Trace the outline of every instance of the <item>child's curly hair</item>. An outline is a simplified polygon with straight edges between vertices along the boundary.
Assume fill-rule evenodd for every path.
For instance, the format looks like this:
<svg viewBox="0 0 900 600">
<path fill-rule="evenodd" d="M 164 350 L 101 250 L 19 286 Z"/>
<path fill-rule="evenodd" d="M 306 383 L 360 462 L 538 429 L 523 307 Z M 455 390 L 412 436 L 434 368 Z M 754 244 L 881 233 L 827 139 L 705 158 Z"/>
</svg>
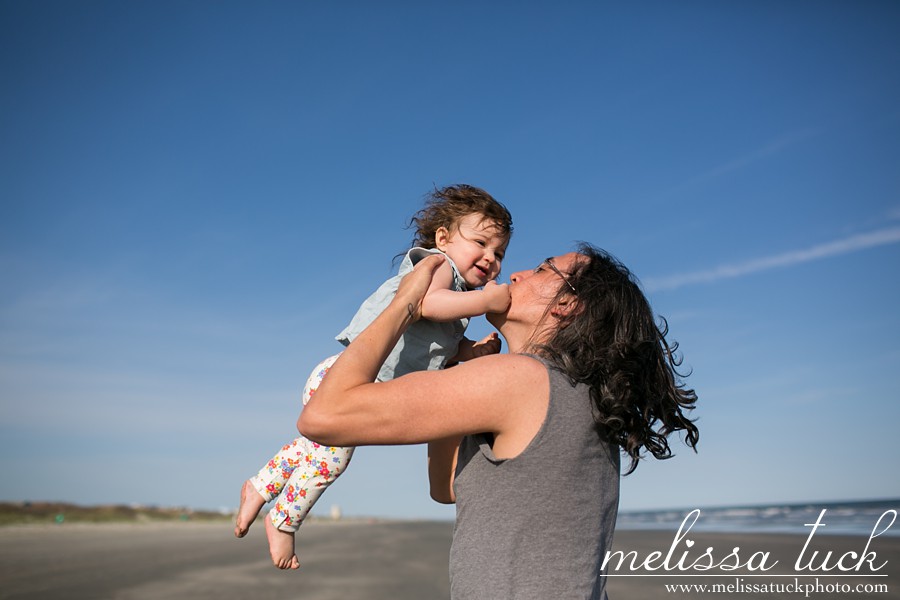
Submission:
<svg viewBox="0 0 900 600">
<path fill-rule="evenodd" d="M 457 184 L 434 190 L 426 196 L 425 206 L 412 217 L 409 223 L 410 228 L 414 227 L 416 232 L 411 246 L 432 249 L 436 247 L 435 235 L 439 228 L 444 227 L 451 231 L 458 225 L 460 219 L 472 214 L 481 214 L 486 221 L 492 222 L 496 225 L 497 233 L 509 240 L 513 230 L 511 214 L 506 207 L 485 191 L 477 187 L 464 184 Z"/>
</svg>

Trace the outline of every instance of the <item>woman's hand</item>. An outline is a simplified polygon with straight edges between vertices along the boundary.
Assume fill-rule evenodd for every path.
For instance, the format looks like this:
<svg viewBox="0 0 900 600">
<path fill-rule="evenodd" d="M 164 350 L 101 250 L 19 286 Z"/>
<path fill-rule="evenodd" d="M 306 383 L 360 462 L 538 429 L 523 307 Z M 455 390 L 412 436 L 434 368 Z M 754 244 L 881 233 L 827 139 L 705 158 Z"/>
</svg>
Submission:
<svg viewBox="0 0 900 600">
<path fill-rule="evenodd" d="M 435 273 L 445 260 L 441 254 L 434 254 L 423 259 L 416 264 L 412 271 L 402 278 L 395 296 L 391 303 L 400 306 L 406 306 L 410 322 L 414 322 L 422 318 L 422 302 L 428 290 Z"/>
</svg>

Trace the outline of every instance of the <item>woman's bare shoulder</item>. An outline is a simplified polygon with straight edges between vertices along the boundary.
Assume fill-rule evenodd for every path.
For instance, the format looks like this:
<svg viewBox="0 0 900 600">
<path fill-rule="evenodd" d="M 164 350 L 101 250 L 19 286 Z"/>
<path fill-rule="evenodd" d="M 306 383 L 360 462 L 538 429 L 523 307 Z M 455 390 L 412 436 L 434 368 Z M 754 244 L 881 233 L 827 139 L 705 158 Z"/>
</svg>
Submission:
<svg viewBox="0 0 900 600">
<path fill-rule="evenodd" d="M 498 386 L 508 389 L 512 387 L 527 388 L 536 384 L 547 381 L 548 377 L 545 365 L 533 356 L 522 354 L 495 354 L 478 358 L 461 364 L 459 374 L 472 381 L 478 381 L 480 385 L 490 387 Z"/>
<path fill-rule="evenodd" d="M 476 399 L 470 402 L 473 411 L 484 410 L 486 414 L 484 431 L 491 431 L 495 434 L 494 453 L 499 458 L 511 458 L 519 454 L 536 434 L 545 418 L 549 401 L 549 376 L 546 366 L 533 356 L 519 354 L 491 355 L 469 362 L 470 366 L 479 370 L 479 374 L 469 378 L 471 392 Z"/>
<path fill-rule="evenodd" d="M 524 354 L 508 353 L 510 354 L 495 354 L 484 356 L 466 363 L 468 366 L 502 370 L 513 369 L 519 369 L 534 370 L 538 372 L 546 371 L 546 368 L 542 362 L 532 355 Z"/>
</svg>

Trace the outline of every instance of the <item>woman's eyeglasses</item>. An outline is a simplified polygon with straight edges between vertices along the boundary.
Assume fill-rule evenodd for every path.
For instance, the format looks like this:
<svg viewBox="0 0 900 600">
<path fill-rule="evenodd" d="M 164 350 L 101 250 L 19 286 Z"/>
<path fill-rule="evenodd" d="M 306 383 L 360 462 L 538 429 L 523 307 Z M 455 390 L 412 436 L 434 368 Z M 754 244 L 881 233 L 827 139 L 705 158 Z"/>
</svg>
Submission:
<svg viewBox="0 0 900 600">
<path fill-rule="evenodd" d="M 559 275 L 568 286 L 574 294 L 578 294 L 575 288 L 570 281 L 567 275 L 558 269 L 554 264 L 551 258 L 546 258 L 535 270 L 535 272 L 539 272 L 545 263 L 555 274 Z"/>
</svg>

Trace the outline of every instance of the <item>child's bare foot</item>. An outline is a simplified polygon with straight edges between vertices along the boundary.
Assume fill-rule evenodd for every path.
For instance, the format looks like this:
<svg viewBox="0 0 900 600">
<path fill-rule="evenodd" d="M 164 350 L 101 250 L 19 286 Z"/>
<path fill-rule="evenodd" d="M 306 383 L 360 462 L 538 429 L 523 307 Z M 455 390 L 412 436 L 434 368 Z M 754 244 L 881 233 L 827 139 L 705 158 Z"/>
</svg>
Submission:
<svg viewBox="0 0 900 600">
<path fill-rule="evenodd" d="M 258 492 L 248 479 L 242 486 L 240 505 L 236 519 L 236 524 L 234 532 L 235 536 L 239 538 L 244 537 L 248 532 L 250 526 L 256 518 L 261 509 L 265 503 L 265 499 Z"/>
<path fill-rule="evenodd" d="M 294 533 L 282 531 L 276 528 L 270 519 L 266 517 L 265 522 L 266 533 L 269 543 L 270 554 L 274 565 L 280 569 L 299 569 L 300 565 L 294 550 Z"/>
</svg>

